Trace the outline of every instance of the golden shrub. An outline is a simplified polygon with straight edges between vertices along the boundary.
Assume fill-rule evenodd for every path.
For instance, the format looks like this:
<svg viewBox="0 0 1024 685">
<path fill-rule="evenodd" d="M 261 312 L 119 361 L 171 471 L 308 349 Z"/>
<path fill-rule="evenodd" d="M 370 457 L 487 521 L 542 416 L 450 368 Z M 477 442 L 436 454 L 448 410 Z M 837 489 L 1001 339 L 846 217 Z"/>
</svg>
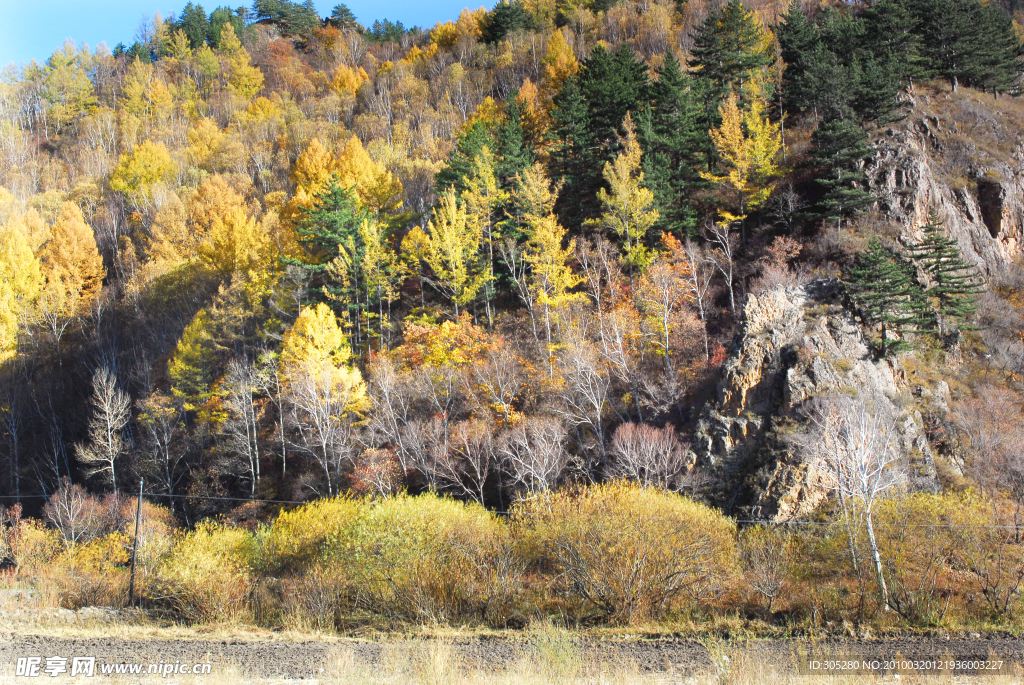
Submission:
<svg viewBox="0 0 1024 685">
<path fill-rule="evenodd" d="M 232 621 L 245 619 L 249 614 L 248 598 L 253 585 L 253 564 L 256 559 L 256 542 L 253 535 L 246 531 L 205 520 L 192 531 L 178 536 L 174 546 L 157 569 L 150 595 L 151 599 L 188 621 Z"/>
<path fill-rule="evenodd" d="M 363 512 L 365 504 L 345 496 L 330 499 L 317 500 L 294 510 L 281 513 L 268 529 L 260 536 L 261 548 L 260 567 L 270 573 L 278 573 L 301 570 L 314 564 L 324 557 L 337 557 L 353 546 L 352 536 L 355 524 Z"/>
<path fill-rule="evenodd" d="M 87 606 L 107 606 L 122 607 L 126 604 L 131 540 L 121 532 L 115 532 L 79 545 L 73 545 L 54 560 L 49 572 L 58 589 L 61 605 L 75 609 Z"/>
<path fill-rule="evenodd" d="M 478 504 L 461 502 L 432 495 L 402 496 L 371 503 L 359 525 L 357 557 L 352 566 L 360 582 L 360 604 L 365 608 L 388 616 L 438 622 L 487 613 L 493 602 L 501 599 L 500 588 L 505 585 L 503 555 L 506 550 L 507 529 L 503 522 Z"/>
<path fill-rule="evenodd" d="M 521 530 L 526 553 L 549 572 L 553 589 L 613 622 L 626 623 L 664 615 L 671 607 L 698 601 L 714 593 L 733 572 L 736 560 L 735 525 L 719 512 L 676 494 L 621 481 L 552 493 L 518 504 L 513 515 Z"/>
</svg>

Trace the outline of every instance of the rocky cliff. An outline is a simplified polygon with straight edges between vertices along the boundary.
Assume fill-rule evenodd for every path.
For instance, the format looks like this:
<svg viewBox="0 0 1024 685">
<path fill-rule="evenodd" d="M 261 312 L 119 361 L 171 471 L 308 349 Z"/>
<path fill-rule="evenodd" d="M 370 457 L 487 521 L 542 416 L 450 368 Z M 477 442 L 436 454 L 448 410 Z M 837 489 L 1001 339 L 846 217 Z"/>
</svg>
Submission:
<svg viewBox="0 0 1024 685">
<path fill-rule="evenodd" d="M 930 211 L 935 208 L 966 255 L 988 276 L 1000 276 L 1010 263 L 1024 254 L 1024 125 L 1018 103 L 1008 97 L 1000 100 L 965 89 L 957 93 L 920 93 L 914 100 L 914 110 L 904 121 L 879 133 L 875 141 L 876 157 L 866 166 L 871 190 L 878 199 L 878 208 L 885 218 L 901 224 L 904 238 L 917 239 Z"/>
<path fill-rule="evenodd" d="M 697 424 L 692 456 L 707 497 L 733 514 L 761 519 L 788 520 L 808 514 L 828 496 L 821 476 L 806 453 L 806 437 L 809 431 L 808 402 L 816 396 L 838 393 L 869 396 L 886 406 L 882 408 L 898 417 L 899 442 L 905 469 L 912 474 L 911 488 L 937 488 L 932 453 L 923 432 L 921 414 L 908 407 L 909 388 L 898 360 L 874 360 L 858 323 L 842 304 L 842 289 L 835 280 L 819 280 L 794 288 L 777 288 L 747 297 L 738 339 L 723 368 L 715 399 L 705 406 Z"/>
</svg>

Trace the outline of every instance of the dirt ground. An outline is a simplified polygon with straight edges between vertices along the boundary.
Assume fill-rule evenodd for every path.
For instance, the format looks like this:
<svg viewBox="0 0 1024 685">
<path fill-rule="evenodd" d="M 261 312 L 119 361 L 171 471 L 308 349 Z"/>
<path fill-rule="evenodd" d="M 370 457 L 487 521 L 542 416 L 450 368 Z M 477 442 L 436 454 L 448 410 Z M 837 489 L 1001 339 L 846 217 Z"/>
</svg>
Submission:
<svg viewBox="0 0 1024 685">
<path fill-rule="evenodd" d="M 233 671 L 264 679 L 296 680 L 319 678 L 328 662 L 342 650 L 361 663 L 371 665 L 393 657 L 395 651 L 423 645 L 424 640 L 374 642 L 355 640 L 309 641 L 284 641 L 172 639 L 71 638 L 9 634 L 0 634 L 0 665 L 13 665 L 19 657 L 80 656 L 94 656 L 99 663 L 211 663 L 213 668 L 230 667 Z M 736 649 L 784 668 L 811 653 L 824 659 L 856 654 L 874 659 L 938 657 L 983 658 L 993 656 L 1024 665 L 1024 639 L 1005 637 L 944 638 L 905 638 L 868 641 L 831 639 L 812 643 L 804 640 L 772 640 L 743 643 L 704 642 L 688 639 L 609 639 L 582 637 L 569 639 L 583 662 L 624 663 L 643 673 L 669 672 L 679 675 L 706 671 L 725 654 Z M 534 640 L 478 637 L 446 639 L 447 647 L 463 662 L 485 670 L 509 668 L 538 645 Z"/>
</svg>

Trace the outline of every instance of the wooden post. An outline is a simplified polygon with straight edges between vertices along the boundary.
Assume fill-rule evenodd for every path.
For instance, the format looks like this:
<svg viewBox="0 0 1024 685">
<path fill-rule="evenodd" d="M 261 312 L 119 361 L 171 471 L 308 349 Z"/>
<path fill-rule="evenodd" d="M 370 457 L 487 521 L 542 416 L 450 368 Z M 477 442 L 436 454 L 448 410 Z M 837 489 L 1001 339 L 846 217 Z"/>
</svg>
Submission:
<svg viewBox="0 0 1024 685">
<path fill-rule="evenodd" d="M 137 504 L 135 527 L 131 560 L 129 591 L 129 598 L 128 596 L 129 605 L 133 605 L 134 594 L 136 563 L 141 513 L 141 505 L 144 479 L 140 478 L 139 493 Z"/>
</svg>

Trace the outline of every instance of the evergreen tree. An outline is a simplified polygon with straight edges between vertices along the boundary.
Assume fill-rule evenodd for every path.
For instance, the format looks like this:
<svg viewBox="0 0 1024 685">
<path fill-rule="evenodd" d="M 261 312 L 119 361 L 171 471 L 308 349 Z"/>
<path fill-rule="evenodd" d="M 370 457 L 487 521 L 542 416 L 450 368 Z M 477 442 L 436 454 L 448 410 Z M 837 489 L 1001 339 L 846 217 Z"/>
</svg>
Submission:
<svg viewBox="0 0 1024 685">
<path fill-rule="evenodd" d="M 876 235 L 869 244 L 868 249 L 857 256 L 856 263 L 845 276 L 844 282 L 865 324 L 869 326 L 880 325 L 881 333 L 879 351 L 883 357 L 891 353 L 909 349 L 905 336 L 908 332 L 928 323 L 923 297 L 910 266 L 882 244 Z M 898 340 L 891 340 L 893 334 L 899 336 Z"/>
<path fill-rule="evenodd" d="M 808 67 L 804 77 L 807 96 L 805 107 L 814 111 L 816 117 L 827 120 L 848 118 L 853 114 L 851 103 L 854 93 L 854 80 L 850 69 L 841 63 L 837 54 L 827 47 L 823 40 L 816 45 L 811 54 Z"/>
<path fill-rule="evenodd" d="M 703 168 L 707 170 L 709 155 L 714 151 L 708 132 L 710 128 L 706 111 L 703 104 L 707 81 L 687 75 L 672 54 L 668 53 L 665 62 L 657 71 L 658 79 L 651 86 L 651 107 L 637 115 L 639 134 L 643 149 L 643 168 L 646 186 L 653 191 L 660 216 L 655 228 L 681 236 L 693 230 L 696 216 L 690 201 L 694 190 L 707 185 L 698 172 Z"/>
<path fill-rule="evenodd" d="M 913 15 L 902 0 L 880 0 L 866 9 L 863 16 L 865 27 L 863 43 L 866 50 L 885 57 L 889 68 L 894 69 L 898 75 L 900 82 L 910 84 L 927 76 L 927 60 L 922 54 L 921 39 L 917 32 L 917 25 Z"/>
<path fill-rule="evenodd" d="M 866 54 L 862 60 L 855 57 L 850 70 L 854 86 L 851 106 L 863 122 L 876 122 L 881 125 L 902 119 L 905 115 L 905 104 L 899 100 L 899 92 L 902 85 L 899 66 L 892 53 L 885 53 L 881 56 Z"/>
<path fill-rule="evenodd" d="M 349 7 L 343 3 L 338 3 L 333 9 L 329 20 L 330 24 L 340 29 L 354 30 L 359 26 L 355 16 Z"/>
<path fill-rule="evenodd" d="M 808 108 L 808 103 L 813 99 L 807 78 L 808 69 L 813 63 L 813 53 L 820 39 L 816 28 L 806 17 L 801 8 L 801 0 L 793 0 L 786 13 L 782 15 L 780 24 L 774 29 L 781 47 L 781 57 L 785 65 L 782 86 L 783 105 L 785 109 L 793 109 L 804 110 Z"/>
<path fill-rule="evenodd" d="M 946 334 L 947 323 L 951 318 L 963 323 L 976 309 L 977 295 L 983 291 L 983 280 L 976 267 L 965 260 L 956 240 L 945 235 L 945 230 L 934 210 L 929 216 L 928 223 L 923 227 L 924 239 L 908 250 L 908 256 L 918 262 L 926 277 L 924 296 L 932 302 L 937 316 L 940 336 Z"/>
<path fill-rule="evenodd" d="M 487 15 L 481 26 L 481 38 L 484 43 L 491 44 L 496 43 L 510 33 L 517 30 L 527 30 L 533 28 L 533 17 L 527 8 L 521 0 L 500 0 Z"/>
<path fill-rule="evenodd" d="M 689 67 L 714 83 L 720 96 L 724 96 L 734 85 L 741 84 L 747 80 L 749 73 L 769 65 L 774 61 L 771 46 L 771 35 L 751 11 L 746 9 L 741 0 L 732 0 L 719 12 L 709 14 L 693 38 L 694 42 L 691 52 L 692 57 L 688 63 Z"/>
<path fill-rule="evenodd" d="M 294 223 L 299 242 L 311 246 L 312 261 L 287 260 L 291 263 L 303 267 L 314 276 L 310 288 L 320 291 L 330 299 L 340 302 L 354 328 L 361 319 L 361 313 L 367 304 L 360 295 L 363 290 L 361 267 L 364 250 L 361 227 L 371 218 L 351 190 L 342 188 L 334 177 L 326 187 L 315 195 L 311 206 L 300 207 Z M 331 276 L 343 271 L 348 275 L 339 281 Z"/>
<path fill-rule="evenodd" d="M 454 187 L 458 194 L 467 190 L 467 180 L 473 173 L 474 161 L 485 146 L 491 147 L 495 144 L 485 122 L 477 121 L 465 130 L 455 143 L 447 163 L 435 176 L 435 184 L 442 191 Z"/>
<path fill-rule="evenodd" d="M 594 138 L 590 124 L 588 108 L 577 75 L 567 79 L 554 101 L 552 113 L 552 147 L 551 151 L 552 175 L 564 185 L 558 200 L 559 212 L 564 215 L 563 225 L 575 229 L 581 225 L 584 214 L 591 215 L 595 210 L 592 175 L 597 156 L 594 150 Z"/>
<path fill-rule="evenodd" d="M 176 22 L 172 26 L 172 31 L 177 30 L 183 31 L 188 39 L 191 47 L 194 49 L 206 43 L 210 28 L 210 22 L 203 7 L 189 2 L 182 11 Z"/>
<path fill-rule="evenodd" d="M 627 44 L 623 43 L 611 54 L 601 45 L 595 47 L 575 78 L 568 80 L 555 101 L 553 132 L 557 141 L 552 156 L 555 173 L 565 182 L 565 193 L 558 203 L 564 226 L 578 228 L 583 220 L 597 216 L 599 209 L 596 202 L 596 193 L 603 185 L 602 168 L 616 155 L 620 128 L 627 114 L 645 108 L 649 99 L 649 83 L 646 66 L 638 60 Z"/>
<path fill-rule="evenodd" d="M 961 79 L 968 80 L 977 76 L 982 43 L 989 38 L 983 34 L 984 22 L 980 4 L 975 0 L 911 0 L 910 6 L 918 23 L 925 54 L 929 60 L 931 68 L 950 81 L 955 92 Z"/>
<path fill-rule="evenodd" d="M 498 157 L 495 172 L 503 188 L 510 189 L 517 175 L 532 165 L 536 158 L 536 154 L 525 138 L 523 125 L 524 113 L 517 97 L 517 93 L 513 92 L 507 97 L 504 108 L 504 116 L 497 126 L 494 135 L 495 147 Z"/>
<path fill-rule="evenodd" d="M 841 230 L 843 218 L 851 216 L 873 202 L 874 198 L 867 190 L 867 178 L 862 167 L 863 163 L 872 153 L 871 147 L 867 145 L 865 132 L 851 122 L 839 118 L 821 123 L 812 136 L 813 152 L 812 163 L 819 169 L 815 182 L 820 192 L 814 209 L 817 216 L 823 219 L 835 221 Z"/>
<path fill-rule="evenodd" d="M 996 94 L 1008 92 L 1016 94 L 1020 92 L 1022 67 L 1021 58 L 1024 54 L 1024 50 L 1015 30 L 1012 18 L 1001 6 L 993 3 L 982 7 L 981 14 L 984 26 L 980 32 L 986 39 L 979 47 L 970 77 L 972 85 Z"/>
</svg>

